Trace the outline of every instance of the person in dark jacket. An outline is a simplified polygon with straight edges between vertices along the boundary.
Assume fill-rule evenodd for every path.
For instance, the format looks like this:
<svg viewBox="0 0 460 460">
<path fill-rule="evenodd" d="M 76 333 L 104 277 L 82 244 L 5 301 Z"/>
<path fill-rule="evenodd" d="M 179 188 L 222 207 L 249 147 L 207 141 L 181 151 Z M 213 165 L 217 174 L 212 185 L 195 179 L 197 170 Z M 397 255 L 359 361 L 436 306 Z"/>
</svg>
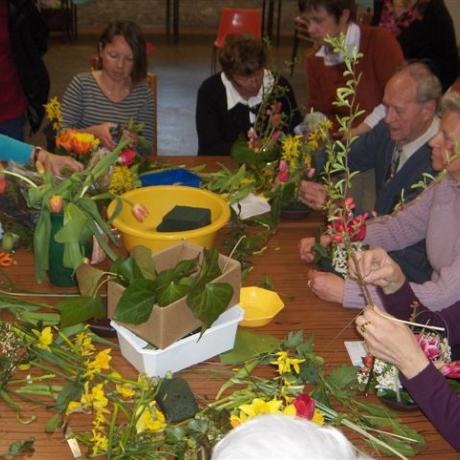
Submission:
<svg viewBox="0 0 460 460">
<path fill-rule="evenodd" d="M 23 141 L 26 118 L 28 119 L 32 132 L 36 132 L 39 128 L 45 113 L 43 105 L 47 102 L 49 90 L 49 76 L 42 58 L 47 49 L 48 29 L 42 17 L 33 0 L 0 0 L 0 132 Z"/>
<path fill-rule="evenodd" d="M 285 120 L 284 131 L 293 132 L 295 126 L 299 124 L 302 120 L 292 88 L 286 79 L 276 75 L 266 68 L 267 56 L 262 42 L 248 35 L 229 35 L 219 55 L 219 61 L 223 71 L 212 76 L 203 82 L 198 91 L 196 111 L 196 125 L 198 137 L 198 155 L 229 155 L 232 145 L 240 134 L 247 135 L 248 131 L 256 123 L 257 113 L 266 96 L 273 94 L 275 102 L 281 103 L 281 110 L 282 116 Z"/>
<path fill-rule="evenodd" d="M 451 86 L 457 77 L 459 69 L 459 63 L 455 30 L 452 18 L 443 0 L 374 0 L 374 12 L 373 23 L 392 32 L 401 46 L 405 59 L 430 59 L 434 71 L 439 78 L 445 91 Z"/>
</svg>

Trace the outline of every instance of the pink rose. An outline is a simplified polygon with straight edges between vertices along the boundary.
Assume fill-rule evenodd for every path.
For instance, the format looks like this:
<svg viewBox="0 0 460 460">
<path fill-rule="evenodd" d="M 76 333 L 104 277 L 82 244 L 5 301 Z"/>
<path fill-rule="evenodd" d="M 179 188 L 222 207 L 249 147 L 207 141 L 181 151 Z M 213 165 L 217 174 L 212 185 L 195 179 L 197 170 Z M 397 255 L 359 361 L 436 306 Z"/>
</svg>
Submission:
<svg viewBox="0 0 460 460">
<path fill-rule="evenodd" d="M 305 393 L 302 393 L 294 399 L 293 404 L 296 409 L 296 414 L 297 416 L 311 420 L 313 416 L 315 408 L 315 400 Z"/>
<path fill-rule="evenodd" d="M 440 353 L 440 341 L 439 337 L 432 336 L 428 336 L 418 335 L 417 340 L 426 357 L 432 361 L 439 357 Z"/>
<path fill-rule="evenodd" d="M 121 152 L 121 153 L 118 160 L 121 165 L 124 166 L 129 166 L 133 163 L 136 156 L 136 151 L 130 149 L 126 149 Z"/>
<path fill-rule="evenodd" d="M 454 362 L 447 363 L 443 365 L 440 369 L 441 374 L 445 376 L 445 377 L 454 378 L 460 378 L 460 361 L 452 361 Z"/>
</svg>

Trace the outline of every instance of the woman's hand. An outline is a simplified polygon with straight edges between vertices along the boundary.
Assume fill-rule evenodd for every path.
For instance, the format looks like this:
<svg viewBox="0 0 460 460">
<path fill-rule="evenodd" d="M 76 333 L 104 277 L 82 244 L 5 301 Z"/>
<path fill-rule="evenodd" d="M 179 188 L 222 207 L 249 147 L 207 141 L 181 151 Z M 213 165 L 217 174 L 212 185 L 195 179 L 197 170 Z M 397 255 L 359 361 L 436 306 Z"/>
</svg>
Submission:
<svg viewBox="0 0 460 460">
<path fill-rule="evenodd" d="M 83 165 L 76 160 L 68 156 L 58 155 L 53 154 L 41 148 L 37 156 L 37 160 L 41 162 L 46 169 L 50 169 L 53 174 L 60 174 L 63 170 L 67 168 L 73 171 L 78 172 L 83 170 Z"/>
<path fill-rule="evenodd" d="M 301 239 L 299 245 L 299 252 L 300 258 L 308 263 L 312 263 L 315 257 L 312 251 L 313 246 L 316 240 L 314 237 L 307 237 Z M 326 248 L 329 246 L 331 239 L 328 235 L 322 235 L 320 238 L 320 245 Z"/>
<path fill-rule="evenodd" d="M 299 200 L 313 209 L 318 210 L 322 208 L 327 199 L 327 193 L 324 185 L 311 181 L 302 181 L 299 191 L 298 198 Z"/>
<path fill-rule="evenodd" d="M 345 285 L 345 281 L 337 275 L 331 273 L 318 271 L 314 270 L 310 270 L 307 275 L 308 281 L 308 285 L 313 293 L 325 301 L 343 303 Z"/>
<path fill-rule="evenodd" d="M 407 379 L 413 378 L 424 369 L 429 362 L 427 357 L 424 354 L 411 330 L 404 324 L 396 321 L 388 314 L 375 307 L 366 307 L 363 314 L 357 317 L 355 322 L 357 330 L 363 337 L 366 342 L 369 352 L 374 356 L 385 361 L 396 365 Z"/>
<path fill-rule="evenodd" d="M 381 287 L 386 294 L 390 294 L 396 292 L 404 283 L 406 278 L 398 264 L 381 248 L 377 248 L 371 250 L 359 252 L 355 254 L 358 266 L 356 267 L 354 258 L 349 258 L 349 276 L 356 279 L 358 270 L 360 272 L 364 282 Z"/>
<path fill-rule="evenodd" d="M 84 131 L 92 134 L 100 140 L 103 146 L 111 150 L 116 147 L 116 143 L 114 142 L 111 130 L 112 128 L 116 128 L 117 126 L 116 124 L 108 122 L 103 123 L 98 125 L 94 125 L 84 129 Z"/>
</svg>

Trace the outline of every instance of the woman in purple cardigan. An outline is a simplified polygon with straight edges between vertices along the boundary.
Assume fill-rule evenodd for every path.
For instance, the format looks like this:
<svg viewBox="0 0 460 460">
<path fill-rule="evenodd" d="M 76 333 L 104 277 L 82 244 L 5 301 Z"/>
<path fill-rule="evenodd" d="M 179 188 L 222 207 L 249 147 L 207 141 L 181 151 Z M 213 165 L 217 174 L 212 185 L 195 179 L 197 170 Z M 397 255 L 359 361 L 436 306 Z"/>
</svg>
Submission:
<svg viewBox="0 0 460 460">
<path fill-rule="evenodd" d="M 396 365 L 401 373 L 401 382 L 421 409 L 447 441 L 458 451 L 460 451 L 460 398 L 449 386 L 446 379 L 425 355 L 412 332 L 406 325 L 395 321 L 388 315 L 383 315 L 380 309 L 375 306 L 366 308 L 363 314 L 356 319 L 357 330 L 365 340 L 369 351 L 373 356 Z M 385 309 L 398 318 L 408 320 L 416 307 L 417 322 L 444 327 L 447 333 L 450 346 L 460 344 L 460 301 L 439 312 L 433 312 L 422 306 L 400 268 L 383 249 L 378 248 L 358 254 L 359 267 L 365 282 L 380 287 Z M 351 273 L 355 273 L 355 268 L 351 262 Z"/>
</svg>

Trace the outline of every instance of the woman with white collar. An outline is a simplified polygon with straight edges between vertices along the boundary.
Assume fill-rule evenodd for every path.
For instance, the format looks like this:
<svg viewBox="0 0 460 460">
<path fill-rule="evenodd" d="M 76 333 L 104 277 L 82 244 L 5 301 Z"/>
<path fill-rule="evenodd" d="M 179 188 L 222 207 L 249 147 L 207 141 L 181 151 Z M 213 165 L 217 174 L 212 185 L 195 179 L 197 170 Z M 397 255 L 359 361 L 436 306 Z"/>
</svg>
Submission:
<svg viewBox="0 0 460 460">
<path fill-rule="evenodd" d="M 385 85 L 394 72 L 404 62 L 403 54 L 397 41 L 389 31 L 354 23 L 357 9 L 355 0 L 299 0 L 299 7 L 301 15 L 296 21 L 298 27 L 302 28 L 318 46 L 315 53 L 308 56 L 305 62 L 309 93 L 308 106 L 316 111 L 324 113 L 332 122 L 336 122 L 336 115 L 345 115 L 348 109 L 332 104 L 336 99 L 336 89 L 345 86 L 347 78 L 342 75 L 345 69 L 342 56 L 334 53 L 324 41 L 327 36 L 338 37 L 341 33 L 345 34 L 347 47 L 357 47 L 363 55 L 356 68 L 356 73 L 361 75 L 355 102 L 365 113 L 355 121 L 355 127 L 382 102 Z"/>
<path fill-rule="evenodd" d="M 248 35 L 228 35 L 225 43 L 219 54 L 219 61 L 222 68 L 222 72 L 215 74 L 203 82 L 198 91 L 196 114 L 196 124 L 198 136 L 198 155 L 229 155 L 233 144 L 240 134 L 246 135 L 256 121 L 256 115 L 260 106 L 266 95 L 271 93 L 276 84 L 278 94 L 277 101 L 281 103 L 281 112 L 285 121 L 283 130 L 287 132 L 293 132 L 294 127 L 302 121 L 301 116 L 298 110 L 294 94 L 290 85 L 283 77 L 273 74 L 270 70 L 266 69 L 267 57 L 263 42 Z"/>
</svg>

